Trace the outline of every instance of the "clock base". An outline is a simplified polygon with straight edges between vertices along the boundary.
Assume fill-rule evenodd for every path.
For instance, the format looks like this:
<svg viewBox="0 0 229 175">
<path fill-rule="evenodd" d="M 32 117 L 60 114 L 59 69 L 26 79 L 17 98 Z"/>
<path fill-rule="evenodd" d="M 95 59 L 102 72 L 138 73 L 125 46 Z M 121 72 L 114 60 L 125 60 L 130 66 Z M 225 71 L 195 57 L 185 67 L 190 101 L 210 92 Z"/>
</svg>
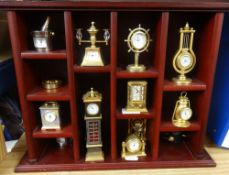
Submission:
<svg viewBox="0 0 229 175">
<path fill-rule="evenodd" d="M 104 66 L 104 65 L 101 55 L 100 48 L 96 47 L 94 48 L 89 47 L 85 48 L 85 56 L 84 54 L 83 60 L 80 66 Z"/>
<path fill-rule="evenodd" d="M 130 64 L 132 65 L 128 65 L 126 69 L 130 72 L 142 72 L 146 70 L 146 67 L 144 65 L 140 65 Z"/>
<path fill-rule="evenodd" d="M 145 108 L 136 108 L 126 107 L 125 110 L 125 112 L 128 112 L 133 113 L 131 112 L 135 113 L 139 112 L 140 113 L 145 113 L 149 111 Z"/>
<path fill-rule="evenodd" d="M 173 81 L 174 82 L 178 85 L 187 85 L 191 84 L 192 80 L 192 79 L 187 78 L 183 75 L 178 76 L 180 77 L 174 78 L 172 79 Z"/>
<path fill-rule="evenodd" d="M 173 123 L 172 124 L 177 127 L 182 128 L 187 128 L 192 124 L 188 121 L 180 120 L 175 120 L 171 122 Z"/>
<path fill-rule="evenodd" d="M 104 154 L 102 150 L 102 148 L 98 148 L 99 147 L 95 148 L 88 148 L 87 150 L 86 157 L 85 161 L 104 161 Z"/>
</svg>

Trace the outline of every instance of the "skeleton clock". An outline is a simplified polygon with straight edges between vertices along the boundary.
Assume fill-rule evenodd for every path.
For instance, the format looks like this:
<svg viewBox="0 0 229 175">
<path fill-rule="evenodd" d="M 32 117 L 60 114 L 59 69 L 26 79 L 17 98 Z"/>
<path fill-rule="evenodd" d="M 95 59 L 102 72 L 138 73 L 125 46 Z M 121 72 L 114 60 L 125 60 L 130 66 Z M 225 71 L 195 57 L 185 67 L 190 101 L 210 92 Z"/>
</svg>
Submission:
<svg viewBox="0 0 229 175">
<path fill-rule="evenodd" d="M 101 128 L 101 122 L 102 116 L 100 108 L 102 99 L 102 95 L 98 92 L 93 90 L 93 88 L 91 88 L 91 90 L 86 93 L 83 97 L 83 101 L 85 105 L 85 114 L 84 118 L 86 122 L 86 130 L 87 140 L 86 144 L 87 150 L 86 157 L 86 161 L 103 161 L 104 159 L 104 154 L 102 150 Z"/>
</svg>

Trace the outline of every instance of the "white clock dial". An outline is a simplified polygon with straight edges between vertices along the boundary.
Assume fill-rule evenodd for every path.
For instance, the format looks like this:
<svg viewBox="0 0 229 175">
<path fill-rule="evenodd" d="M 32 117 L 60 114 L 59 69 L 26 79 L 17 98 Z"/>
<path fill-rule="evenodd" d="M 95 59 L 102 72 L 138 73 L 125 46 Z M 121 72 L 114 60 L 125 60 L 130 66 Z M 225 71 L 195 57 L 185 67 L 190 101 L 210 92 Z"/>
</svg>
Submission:
<svg viewBox="0 0 229 175">
<path fill-rule="evenodd" d="M 180 60 L 180 62 L 181 66 L 185 68 L 190 67 L 192 60 L 191 62 L 191 58 L 190 55 L 186 54 L 182 56 Z"/>
<path fill-rule="evenodd" d="M 47 41 L 45 39 L 41 38 L 35 38 L 34 40 L 34 44 L 36 48 L 46 48 L 47 46 Z"/>
<path fill-rule="evenodd" d="M 131 97 L 132 99 L 130 100 L 134 101 L 138 101 L 142 100 L 142 87 L 140 86 L 132 86 L 131 91 Z"/>
<path fill-rule="evenodd" d="M 186 107 L 182 109 L 181 109 L 180 113 L 180 117 L 184 120 L 189 120 L 191 118 L 192 114 L 192 110 L 190 108 Z"/>
<path fill-rule="evenodd" d="M 132 153 L 139 151 L 141 148 L 141 141 L 140 140 L 135 138 L 136 139 L 133 139 L 129 140 L 127 144 L 128 144 L 127 147 L 129 152 L 134 152 Z"/>
<path fill-rule="evenodd" d="M 99 59 L 99 53 L 95 51 L 89 51 L 87 54 L 88 59 L 93 60 L 97 60 L 98 57 Z"/>
<path fill-rule="evenodd" d="M 50 123 L 55 121 L 57 117 L 55 113 L 51 111 L 48 111 L 44 113 L 44 117 L 47 122 L 51 122 Z"/>
<path fill-rule="evenodd" d="M 93 115 L 94 115 L 98 114 L 99 110 L 99 106 L 95 103 L 90 103 L 89 106 L 88 104 L 86 109 L 88 114 Z"/>
<path fill-rule="evenodd" d="M 147 38 L 145 34 L 146 33 L 141 32 L 143 31 L 139 31 L 135 33 L 132 35 L 132 36 L 130 40 L 131 40 L 131 43 L 135 49 L 139 49 L 140 50 L 146 46 L 147 42 Z"/>
</svg>

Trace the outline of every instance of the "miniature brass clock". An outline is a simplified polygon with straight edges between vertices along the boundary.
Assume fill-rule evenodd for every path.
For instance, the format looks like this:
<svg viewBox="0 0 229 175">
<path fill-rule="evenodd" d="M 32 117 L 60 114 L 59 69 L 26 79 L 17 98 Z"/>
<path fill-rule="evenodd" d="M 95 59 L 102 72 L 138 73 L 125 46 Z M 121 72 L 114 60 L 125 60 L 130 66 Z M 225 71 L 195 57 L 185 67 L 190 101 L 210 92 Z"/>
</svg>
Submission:
<svg viewBox="0 0 229 175">
<path fill-rule="evenodd" d="M 127 102 L 126 111 L 129 112 L 148 112 L 147 107 L 146 109 L 146 104 L 147 86 L 147 82 L 145 81 L 129 81 L 127 84 Z"/>
<path fill-rule="evenodd" d="M 172 122 L 174 126 L 184 128 L 189 127 L 191 123 L 188 121 L 192 116 L 193 113 L 190 105 L 190 101 L 187 96 L 187 93 L 185 92 L 181 92 L 179 99 L 176 103 L 172 118 Z"/>
<path fill-rule="evenodd" d="M 42 126 L 41 130 L 56 129 L 61 129 L 61 125 L 60 110 L 59 104 L 56 102 L 46 102 L 41 106 L 39 107 L 40 111 Z"/>
<path fill-rule="evenodd" d="M 101 54 L 100 47 L 96 47 L 96 43 L 104 43 L 107 45 L 110 38 L 110 35 L 108 29 L 104 29 L 104 40 L 98 40 L 96 39 L 96 35 L 99 30 L 95 27 L 95 22 L 91 22 L 91 27 L 88 29 L 87 30 L 90 35 L 90 40 L 82 40 L 82 36 L 83 37 L 81 30 L 83 29 L 77 29 L 76 34 L 76 38 L 78 41 L 79 45 L 81 45 L 81 43 L 91 43 L 91 46 L 85 48 L 85 53 L 82 61 L 81 66 L 104 66 L 104 62 L 103 62 Z"/>
<path fill-rule="evenodd" d="M 138 157 L 145 156 L 146 156 L 145 149 L 145 145 L 146 145 L 145 141 L 146 125 L 146 119 L 130 119 L 128 122 L 128 135 L 126 139 L 126 141 L 122 142 L 122 158 L 124 158 L 127 160 L 138 160 Z"/>
<path fill-rule="evenodd" d="M 194 67 L 196 63 L 196 57 L 193 51 L 193 42 L 195 30 L 192 28 L 190 28 L 188 23 L 187 22 L 184 28 L 180 28 L 180 43 L 179 48 L 175 55 L 173 59 L 173 66 L 176 72 L 177 72 L 180 74 L 177 78 L 173 78 L 173 80 L 176 84 L 181 85 L 186 85 L 191 83 L 193 81 L 189 78 L 187 78 L 185 74 L 189 73 Z"/>
<path fill-rule="evenodd" d="M 87 143 L 86 146 L 87 147 L 86 160 L 84 161 L 103 161 L 104 159 L 104 154 L 102 150 L 102 146 L 101 129 L 101 124 L 102 116 L 100 108 L 100 105 L 102 101 L 102 95 L 98 91 L 94 91 L 92 87 L 91 90 L 86 93 L 83 97 L 83 101 L 85 105 L 85 114 L 84 118 L 86 122 Z"/>
<path fill-rule="evenodd" d="M 140 65 L 139 62 L 139 57 L 140 53 L 141 53 L 145 51 L 149 51 L 147 49 L 151 40 L 150 37 L 149 33 L 149 29 L 143 29 L 139 23 L 139 27 L 138 27 L 132 30 L 130 29 L 129 28 L 130 32 L 127 39 L 124 41 L 127 42 L 129 48 L 128 52 L 133 51 L 135 55 L 134 58 L 134 64 L 129 65 L 127 66 L 127 70 L 130 72 L 141 72 L 145 70 L 147 68 L 143 65 Z"/>
</svg>

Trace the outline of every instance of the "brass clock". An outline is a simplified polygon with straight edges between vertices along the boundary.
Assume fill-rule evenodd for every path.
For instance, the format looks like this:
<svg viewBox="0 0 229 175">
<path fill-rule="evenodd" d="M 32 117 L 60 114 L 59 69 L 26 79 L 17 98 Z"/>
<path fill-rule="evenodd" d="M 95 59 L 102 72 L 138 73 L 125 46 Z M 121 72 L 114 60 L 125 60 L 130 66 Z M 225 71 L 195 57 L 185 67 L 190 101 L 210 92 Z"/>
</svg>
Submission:
<svg viewBox="0 0 229 175">
<path fill-rule="evenodd" d="M 138 157 L 145 156 L 146 156 L 145 149 L 146 143 L 145 143 L 146 125 L 146 119 L 130 119 L 128 122 L 128 135 L 125 141 L 123 142 L 122 143 L 122 158 L 124 158 L 127 160 L 138 160 Z"/>
<path fill-rule="evenodd" d="M 191 83 L 193 81 L 189 78 L 187 78 L 185 74 L 189 73 L 194 67 L 196 63 L 196 57 L 193 51 L 193 42 L 195 30 L 192 28 L 190 28 L 188 23 L 186 23 L 185 27 L 180 29 L 180 43 L 179 48 L 175 55 L 173 59 L 173 66 L 176 72 L 177 72 L 180 74 L 177 78 L 173 78 L 173 80 L 176 84 L 181 85 L 186 85 Z"/>
<path fill-rule="evenodd" d="M 149 33 L 149 29 L 143 29 L 139 23 L 139 26 L 133 30 L 129 29 L 130 31 L 130 32 L 127 39 L 124 41 L 127 42 L 129 48 L 128 52 L 132 51 L 135 54 L 134 59 L 134 64 L 129 65 L 127 66 L 127 70 L 130 72 L 141 72 L 145 70 L 147 68 L 143 65 L 140 65 L 139 62 L 139 57 L 140 53 L 144 52 L 145 51 L 149 51 L 146 49 L 148 49 L 150 41 L 151 41 Z"/>
<path fill-rule="evenodd" d="M 193 114 L 191 107 L 189 98 L 187 97 L 187 93 L 185 92 L 181 92 L 180 96 L 176 103 L 172 118 L 172 122 L 174 126 L 179 127 L 185 128 L 190 126 L 191 123 L 189 121 L 191 118 Z"/>
<path fill-rule="evenodd" d="M 42 126 L 41 130 L 56 129 L 61 129 L 61 124 L 60 111 L 60 107 L 58 103 L 56 102 L 46 102 L 41 106 L 39 107 L 40 111 Z"/>
<path fill-rule="evenodd" d="M 148 112 L 147 107 L 146 109 L 146 104 L 147 86 L 147 82 L 145 81 L 129 81 L 127 84 L 127 102 L 126 111 L 129 112 Z"/>
</svg>

